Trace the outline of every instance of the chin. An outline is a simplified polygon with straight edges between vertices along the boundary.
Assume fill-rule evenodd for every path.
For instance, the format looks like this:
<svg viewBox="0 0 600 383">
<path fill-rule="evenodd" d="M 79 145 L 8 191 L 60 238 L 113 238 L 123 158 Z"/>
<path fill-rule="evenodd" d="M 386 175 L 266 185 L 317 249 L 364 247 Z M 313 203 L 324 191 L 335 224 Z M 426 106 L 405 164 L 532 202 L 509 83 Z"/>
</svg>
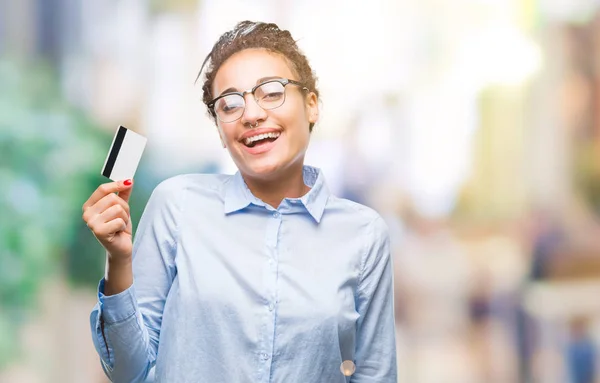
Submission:
<svg viewBox="0 0 600 383">
<path fill-rule="evenodd" d="M 274 150 L 257 157 L 252 158 L 240 153 L 234 161 L 241 173 L 250 177 L 260 179 L 266 180 L 278 178 L 284 173 L 293 169 L 298 165 L 302 166 L 304 157 L 303 153 L 295 155 L 289 155 L 292 153 L 283 153 L 279 150 Z"/>
<path fill-rule="evenodd" d="M 243 168 L 246 174 L 252 177 L 264 179 L 268 179 L 274 176 L 276 176 L 283 167 L 281 163 L 276 162 L 272 161 L 267 162 L 265 161 L 259 161 L 262 163 L 247 164 Z"/>
</svg>

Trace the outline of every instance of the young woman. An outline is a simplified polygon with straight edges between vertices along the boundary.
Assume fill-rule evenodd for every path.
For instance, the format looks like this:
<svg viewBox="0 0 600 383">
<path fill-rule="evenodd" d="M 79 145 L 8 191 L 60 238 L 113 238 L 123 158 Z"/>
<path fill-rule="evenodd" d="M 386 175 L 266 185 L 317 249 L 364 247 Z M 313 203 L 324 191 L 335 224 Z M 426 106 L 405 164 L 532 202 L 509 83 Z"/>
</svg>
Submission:
<svg viewBox="0 0 600 383">
<path fill-rule="evenodd" d="M 91 315 L 92 336 L 105 372 L 115 382 L 142 382 L 154 365 L 156 382 L 251 382 L 314 383 L 356 382 L 391 383 L 397 381 L 393 310 L 392 275 L 388 231 L 381 217 L 369 208 L 331 195 L 319 169 L 303 165 L 313 126 L 318 120 L 318 94 L 314 73 L 289 32 L 272 24 L 244 21 L 219 38 L 203 65 L 209 61 L 203 87 L 203 99 L 216 125 L 223 147 L 227 148 L 239 171 L 234 175 L 186 174 L 163 181 L 153 192 L 138 227 L 134 244 L 128 204 L 132 180 L 102 184 L 83 205 L 83 218 L 107 252 L 106 273 L 99 286 L 99 301 Z"/>
</svg>

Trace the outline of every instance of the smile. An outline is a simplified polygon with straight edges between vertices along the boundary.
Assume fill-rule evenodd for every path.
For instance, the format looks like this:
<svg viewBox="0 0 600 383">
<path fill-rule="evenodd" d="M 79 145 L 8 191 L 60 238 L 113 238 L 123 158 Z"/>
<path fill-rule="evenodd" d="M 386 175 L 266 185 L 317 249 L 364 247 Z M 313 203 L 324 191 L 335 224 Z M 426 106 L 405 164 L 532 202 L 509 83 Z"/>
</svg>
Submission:
<svg viewBox="0 0 600 383">
<path fill-rule="evenodd" d="M 243 141 L 244 145 L 250 148 L 262 145 L 273 142 L 280 136 L 280 132 L 268 132 L 270 133 L 265 133 L 245 138 Z"/>
</svg>

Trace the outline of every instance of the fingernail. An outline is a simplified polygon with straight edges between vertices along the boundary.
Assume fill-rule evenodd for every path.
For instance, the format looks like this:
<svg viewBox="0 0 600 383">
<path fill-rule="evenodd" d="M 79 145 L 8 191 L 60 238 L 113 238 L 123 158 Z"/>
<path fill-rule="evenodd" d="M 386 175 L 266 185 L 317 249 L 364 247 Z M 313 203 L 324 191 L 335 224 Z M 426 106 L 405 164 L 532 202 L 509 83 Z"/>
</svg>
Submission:
<svg viewBox="0 0 600 383">
<path fill-rule="evenodd" d="M 130 179 L 126 179 L 128 180 L 123 181 L 123 184 L 126 186 L 130 186 L 132 184 L 132 180 Z"/>
</svg>

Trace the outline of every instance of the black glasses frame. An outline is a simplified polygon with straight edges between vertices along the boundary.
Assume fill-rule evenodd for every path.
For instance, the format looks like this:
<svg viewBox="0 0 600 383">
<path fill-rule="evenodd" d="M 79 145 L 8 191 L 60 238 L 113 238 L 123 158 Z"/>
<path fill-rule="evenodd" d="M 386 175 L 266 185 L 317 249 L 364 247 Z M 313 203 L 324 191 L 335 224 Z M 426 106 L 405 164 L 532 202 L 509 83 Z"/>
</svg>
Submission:
<svg viewBox="0 0 600 383">
<path fill-rule="evenodd" d="M 254 96 L 256 89 L 268 83 L 274 82 L 278 82 L 283 85 L 284 89 L 289 84 L 290 84 L 302 87 L 302 90 L 310 91 L 305 85 L 300 82 L 294 80 L 283 78 L 279 79 L 271 79 L 256 85 L 251 89 L 241 92 L 229 92 L 221 95 L 210 101 L 207 105 L 211 111 L 213 115 L 218 117 L 218 115 L 214 109 L 215 103 L 220 99 L 227 96 L 233 95 L 237 95 L 241 96 L 244 101 L 244 110 L 246 106 L 245 99 L 246 94 L 251 94 L 258 103 L 258 101 Z M 238 120 L 241 116 L 234 120 L 227 122 L 232 122 Z M 285 98 L 281 105 L 277 106 L 279 107 L 285 103 Z"/>
</svg>

